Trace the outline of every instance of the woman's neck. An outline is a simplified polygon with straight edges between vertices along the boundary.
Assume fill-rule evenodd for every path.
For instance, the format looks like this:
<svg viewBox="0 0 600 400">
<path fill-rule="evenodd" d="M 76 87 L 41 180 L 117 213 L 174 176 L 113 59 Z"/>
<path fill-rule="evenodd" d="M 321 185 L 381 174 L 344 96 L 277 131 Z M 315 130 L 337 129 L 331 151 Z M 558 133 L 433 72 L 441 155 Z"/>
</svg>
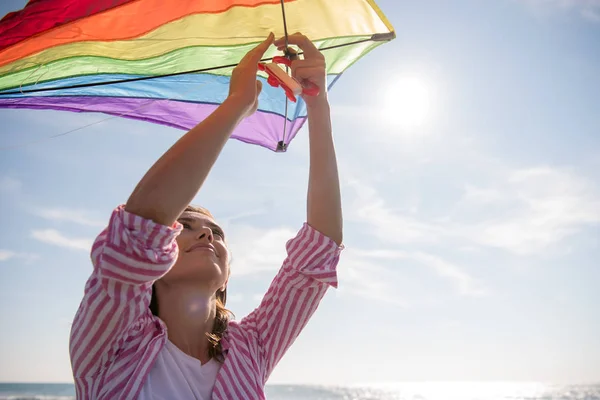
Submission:
<svg viewBox="0 0 600 400">
<path fill-rule="evenodd" d="M 185 353 L 199 360 L 203 364 L 210 360 L 209 351 L 210 344 L 206 334 L 212 332 L 216 313 L 216 298 L 214 293 L 210 294 L 198 287 L 179 285 L 174 286 L 156 282 L 156 295 L 158 296 L 159 316 L 166 324 L 169 340 Z"/>
</svg>

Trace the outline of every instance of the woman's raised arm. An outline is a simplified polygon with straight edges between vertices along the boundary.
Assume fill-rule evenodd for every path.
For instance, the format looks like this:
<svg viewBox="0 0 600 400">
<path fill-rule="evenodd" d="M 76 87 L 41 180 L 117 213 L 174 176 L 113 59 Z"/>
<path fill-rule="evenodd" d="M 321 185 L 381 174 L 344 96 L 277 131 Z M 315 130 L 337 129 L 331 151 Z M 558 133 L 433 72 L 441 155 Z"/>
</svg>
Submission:
<svg viewBox="0 0 600 400">
<path fill-rule="evenodd" d="M 325 58 L 312 42 L 304 35 L 298 33 L 288 37 L 288 44 L 297 45 L 303 53 L 304 58 L 292 61 L 292 75 L 302 83 L 309 83 L 315 84 L 321 88 L 319 96 L 302 96 L 307 105 L 308 117 L 310 158 L 309 181 L 307 199 L 307 223 L 312 227 L 340 245 L 343 239 L 343 229 L 340 188 L 337 163 L 333 140 L 330 113 L 330 108 L 327 97 L 327 87 Z M 280 49 L 284 49 L 285 39 L 275 40 L 275 44 Z"/>
<path fill-rule="evenodd" d="M 166 226 L 171 226 L 196 195 L 201 187 L 234 129 L 245 117 L 255 112 L 257 108 L 257 100 L 262 85 L 256 80 L 259 61 L 273 41 L 272 33 L 268 39 L 249 52 L 234 70 L 231 79 L 229 97 L 211 115 L 183 136 L 152 166 L 139 183 L 129 198 L 125 207 L 126 211 Z"/>
</svg>

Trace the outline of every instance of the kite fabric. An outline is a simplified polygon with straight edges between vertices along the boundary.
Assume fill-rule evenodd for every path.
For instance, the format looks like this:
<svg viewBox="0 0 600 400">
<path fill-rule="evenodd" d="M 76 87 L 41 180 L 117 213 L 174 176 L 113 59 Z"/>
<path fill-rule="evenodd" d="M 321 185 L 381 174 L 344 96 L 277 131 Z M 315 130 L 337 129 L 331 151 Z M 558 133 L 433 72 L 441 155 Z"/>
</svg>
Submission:
<svg viewBox="0 0 600 400">
<path fill-rule="evenodd" d="M 302 32 L 318 46 L 326 58 L 329 88 L 352 64 L 378 46 L 395 38 L 394 28 L 372 0 L 153 0 L 31 0 L 22 10 L 7 14 L 0 22 L 0 108 L 48 109 L 76 112 L 96 112 L 157 123 L 187 131 L 208 116 L 227 97 L 232 70 L 246 53 L 273 32 L 279 38 L 287 32 Z M 258 111 L 239 125 L 231 137 L 276 151 L 285 149 L 307 119 L 304 101 L 288 102 L 282 89 L 269 86 L 261 72 L 258 78 L 264 81 Z M 281 53 L 273 46 L 264 56 L 268 59 Z"/>
</svg>

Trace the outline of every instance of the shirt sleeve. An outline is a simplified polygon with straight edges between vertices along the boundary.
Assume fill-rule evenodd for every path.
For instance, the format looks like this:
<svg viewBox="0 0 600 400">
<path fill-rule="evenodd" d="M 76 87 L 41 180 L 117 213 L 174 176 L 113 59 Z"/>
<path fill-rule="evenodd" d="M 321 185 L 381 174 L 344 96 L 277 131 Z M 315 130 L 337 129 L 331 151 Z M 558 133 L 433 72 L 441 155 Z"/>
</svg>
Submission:
<svg viewBox="0 0 600 400">
<path fill-rule="evenodd" d="M 287 257 L 258 307 L 240 322 L 240 330 L 257 341 L 255 349 L 258 353 L 259 366 L 263 369 L 263 384 L 267 381 L 274 368 L 311 318 L 329 287 L 337 288 L 337 273 L 336 269 L 343 246 L 339 246 L 331 239 L 305 223 L 296 237 L 286 243 Z"/>
<path fill-rule="evenodd" d="M 91 250 L 93 270 L 85 286 L 84 295 L 74 319 L 70 337 L 70 348 L 72 368 L 76 377 L 92 376 L 113 359 L 126 335 L 131 330 L 147 328 L 150 324 L 144 324 L 144 318 L 153 318 L 148 309 L 151 297 L 152 284 L 168 272 L 177 259 L 178 249 L 175 239 L 181 230 L 181 225 L 177 222 L 171 227 L 164 226 L 126 211 L 122 205 L 114 210 L 107 226 L 96 239 Z"/>
</svg>

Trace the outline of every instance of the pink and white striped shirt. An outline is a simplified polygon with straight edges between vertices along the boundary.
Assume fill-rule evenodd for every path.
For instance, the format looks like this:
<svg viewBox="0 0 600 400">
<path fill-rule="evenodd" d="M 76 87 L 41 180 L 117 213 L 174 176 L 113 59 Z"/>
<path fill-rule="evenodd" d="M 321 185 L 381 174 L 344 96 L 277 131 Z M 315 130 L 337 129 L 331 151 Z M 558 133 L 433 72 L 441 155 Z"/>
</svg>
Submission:
<svg viewBox="0 0 600 400">
<path fill-rule="evenodd" d="M 166 325 L 149 311 L 152 283 L 166 274 L 176 261 L 178 254 L 176 238 L 182 228 L 178 222 L 169 228 L 125 211 L 123 206 L 118 206 L 112 214 L 108 226 L 95 240 L 91 253 L 94 269 L 86 284 L 82 301 L 74 319 L 70 341 L 70 355 L 78 399 L 136 399 L 157 357 L 167 340 Z M 231 321 L 222 342 L 225 360 L 217 377 L 213 392 L 213 399 L 265 399 L 264 386 L 274 368 L 314 313 L 329 286 L 337 287 L 336 268 L 342 247 L 305 223 L 295 238 L 286 242 L 287 257 L 259 306 L 241 321 Z"/>
</svg>

